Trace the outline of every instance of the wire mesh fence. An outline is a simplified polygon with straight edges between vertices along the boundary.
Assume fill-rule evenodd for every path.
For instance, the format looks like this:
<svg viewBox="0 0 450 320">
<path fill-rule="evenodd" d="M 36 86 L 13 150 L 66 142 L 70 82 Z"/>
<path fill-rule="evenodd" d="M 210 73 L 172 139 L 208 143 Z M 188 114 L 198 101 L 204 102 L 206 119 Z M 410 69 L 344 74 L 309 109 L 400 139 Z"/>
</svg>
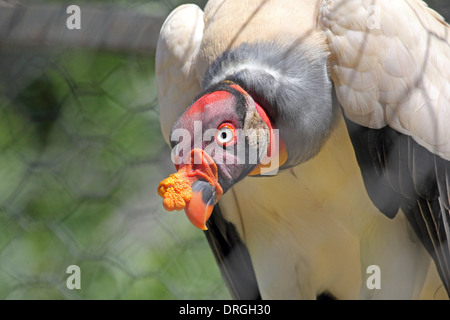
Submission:
<svg viewBox="0 0 450 320">
<path fill-rule="evenodd" d="M 160 132 L 154 75 L 154 53 L 115 53 L 74 48 L 38 47 L 0 45 L 0 295 L 2 299 L 208 299 L 229 297 L 203 234 L 192 227 L 183 214 L 169 214 L 163 210 L 155 189 L 160 181 L 173 170 L 168 149 Z M 81 289 L 69 289 L 67 268 L 72 265 L 80 266 Z M 159 2 L 166 12 L 178 3 Z M 132 7 L 140 5 L 133 1 L 119 2 Z"/>
<path fill-rule="evenodd" d="M 226 289 L 204 235 L 192 226 L 183 214 L 165 212 L 156 191 L 157 183 L 174 170 L 167 147 L 160 132 L 154 73 L 154 53 L 150 51 L 136 52 L 124 46 L 110 50 L 103 45 L 84 47 L 71 44 L 71 48 L 54 46 L 30 46 L 12 41 L 5 43 L 0 42 L 0 299 L 215 299 L 231 297 Z M 108 1 L 109 13 L 119 12 L 124 9 L 164 17 L 182 1 L 148 1 L 118 0 Z M 0 8 L 56 3 L 67 5 L 74 1 L 26 1 L 0 0 Z M 72 265 L 80 266 L 81 289 L 69 289 L 67 268 Z M 19 15 L 10 19 L 7 26 L 0 19 L 0 39 L 9 39 L 4 33 L 14 27 Z M 449 13 L 450 6 L 442 1 L 429 1 L 445 15 Z M 102 33 L 92 25 L 87 33 Z M 83 8 L 84 2 L 76 2 Z M 202 6 L 205 1 L 196 1 Z"/>
</svg>

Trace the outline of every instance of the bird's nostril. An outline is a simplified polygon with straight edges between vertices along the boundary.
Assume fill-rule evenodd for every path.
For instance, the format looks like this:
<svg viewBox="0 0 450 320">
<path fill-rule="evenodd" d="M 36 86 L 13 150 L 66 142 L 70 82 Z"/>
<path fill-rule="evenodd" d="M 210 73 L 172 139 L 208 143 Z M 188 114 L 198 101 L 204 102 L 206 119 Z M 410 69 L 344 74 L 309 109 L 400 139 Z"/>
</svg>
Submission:
<svg viewBox="0 0 450 320">
<path fill-rule="evenodd" d="M 193 167 L 192 165 L 192 171 L 197 171 L 197 170 L 201 171 L 204 166 L 202 165 L 204 164 L 197 164 L 194 163 Z"/>
</svg>

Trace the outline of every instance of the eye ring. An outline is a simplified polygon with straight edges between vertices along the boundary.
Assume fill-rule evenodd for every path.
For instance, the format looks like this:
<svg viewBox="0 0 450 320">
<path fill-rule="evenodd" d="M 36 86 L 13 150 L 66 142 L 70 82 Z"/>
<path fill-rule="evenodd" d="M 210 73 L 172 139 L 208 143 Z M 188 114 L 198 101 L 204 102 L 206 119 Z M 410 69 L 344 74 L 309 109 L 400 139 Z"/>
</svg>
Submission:
<svg viewBox="0 0 450 320">
<path fill-rule="evenodd" d="M 219 145 L 226 146 L 234 145 L 236 141 L 235 128 L 232 124 L 228 123 L 222 123 L 218 128 L 215 137 L 216 140 Z"/>
</svg>

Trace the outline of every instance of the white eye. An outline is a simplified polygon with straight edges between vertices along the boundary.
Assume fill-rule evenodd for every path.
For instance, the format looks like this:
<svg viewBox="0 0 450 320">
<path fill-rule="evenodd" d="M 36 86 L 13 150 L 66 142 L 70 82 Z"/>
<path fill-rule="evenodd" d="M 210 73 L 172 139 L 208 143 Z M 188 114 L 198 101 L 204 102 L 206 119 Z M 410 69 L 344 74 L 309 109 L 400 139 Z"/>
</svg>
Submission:
<svg viewBox="0 0 450 320">
<path fill-rule="evenodd" d="M 216 134 L 216 141 L 220 144 L 225 146 L 226 145 L 235 140 L 235 131 L 233 126 L 227 123 L 219 126 L 219 127 Z"/>
</svg>

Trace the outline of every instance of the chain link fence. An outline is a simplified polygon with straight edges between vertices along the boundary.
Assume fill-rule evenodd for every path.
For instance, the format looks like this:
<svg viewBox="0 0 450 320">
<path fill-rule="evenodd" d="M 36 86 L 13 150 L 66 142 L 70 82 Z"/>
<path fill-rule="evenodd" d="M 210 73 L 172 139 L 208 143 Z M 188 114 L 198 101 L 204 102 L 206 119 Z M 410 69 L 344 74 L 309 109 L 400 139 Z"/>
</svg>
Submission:
<svg viewBox="0 0 450 320">
<path fill-rule="evenodd" d="M 154 73 L 154 53 L 101 48 L 97 50 L 72 47 L 14 45 L 0 43 L 0 299 L 209 299 L 229 297 L 204 235 L 193 227 L 182 213 L 166 213 L 156 190 L 159 182 L 174 170 L 168 149 L 160 132 Z M 108 3 L 110 13 L 125 7 L 130 11 L 139 11 L 144 7 L 163 16 L 179 3 L 164 1 L 114 1 Z M 81 289 L 68 289 L 66 281 L 72 273 L 65 273 L 70 265 L 79 265 Z"/>
<path fill-rule="evenodd" d="M 183 213 L 168 213 L 163 210 L 156 189 L 159 181 L 174 171 L 169 152 L 160 132 L 154 73 L 154 44 L 157 34 L 141 34 L 139 42 L 152 39 L 148 45 L 129 41 L 130 34 L 118 32 L 104 36 L 113 21 L 110 17 L 125 11 L 131 14 L 126 21 L 132 24 L 145 23 L 145 14 L 160 17 L 159 22 L 182 1 L 137 1 L 131 0 L 97 1 L 99 16 L 91 16 L 97 23 L 86 24 L 85 38 L 47 37 L 55 22 L 66 19 L 65 6 L 76 3 L 83 10 L 89 3 L 78 1 L 39 1 L 0 0 L 0 299 L 230 299 L 204 235 L 191 225 Z M 45 25 L 47 34 L 31 29 L 19 31 L 29 5 L 50 9 L 56 20 L 36 15 L 32 25 Z M 81 289 L 67 288 L 67 268 L 72 265 L 80 266 Z M 448 17 L 450 6 L 446 0 L 428 2 Z M 18 9 L 13 15 L 6 13 L 6 8 Z M 133 12 L 144 15 L 134 18 Z M 196 1 L 202 7 L 205 1 Z M 102 23 L 102 17 L 110 22 Z M 61 7 L 47 7 L 56 4 Z"/>
</svg>

